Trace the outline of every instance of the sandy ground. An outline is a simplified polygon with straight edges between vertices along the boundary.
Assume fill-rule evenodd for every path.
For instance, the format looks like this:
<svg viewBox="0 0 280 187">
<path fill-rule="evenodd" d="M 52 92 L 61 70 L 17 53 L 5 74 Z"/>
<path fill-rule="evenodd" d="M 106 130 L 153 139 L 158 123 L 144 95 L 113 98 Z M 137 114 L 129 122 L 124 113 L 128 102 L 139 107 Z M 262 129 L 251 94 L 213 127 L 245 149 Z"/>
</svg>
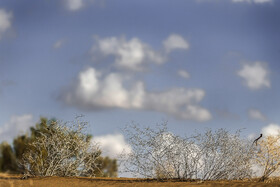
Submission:
<svg viewBox="0 0 280 187">
<path fill-rule="evenodd" d="M 144 179 L 122 178 L 96 178 L 74 177 L 39 177 L 26 179 L 22 180 L 20 175 L 16 175 L 0 174 L 0 187 L 27 187 L 32 186 L 37 187 L 35 186 L 42 187 L 66 187 L 70 186 L 76 187 L 99 186 L 127 186 L 140 187 L 158 186 L 173 186 L 171 187 L 184 186 L 234 186 L 238 187 L 239 186 L 280 186 L 280 179 L 274 180 L 270 180 L 265 183 L 261 183 L 254 181 L 203 181 L 205 182 L 200 181 L 184 182 L 176 180 L 170 181 L 158 181 L 150 179 Z"/>
</svg>

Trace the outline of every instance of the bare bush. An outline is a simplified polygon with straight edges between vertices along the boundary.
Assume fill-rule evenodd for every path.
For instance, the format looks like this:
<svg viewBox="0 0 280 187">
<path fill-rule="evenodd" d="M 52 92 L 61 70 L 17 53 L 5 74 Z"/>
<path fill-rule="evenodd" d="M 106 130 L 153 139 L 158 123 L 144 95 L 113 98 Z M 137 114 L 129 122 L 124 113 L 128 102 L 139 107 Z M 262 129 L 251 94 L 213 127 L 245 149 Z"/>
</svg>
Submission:
<svg viewBox="0 0 280 187">
<path fill-rule="evenodd" d="M 81 122 L 77 119 L 73 124 L 58 122 L 54 122 L 49 126 L 47 126 L 39 131 L 34 141 L 30 143 L 28 151 L 24 153 L 21 163 L 25 171 L 25 175 L 38 176 L 94 176 L 95 171 L 100 169 L 96 162 L 99 157 L 101 153 L 97 146 L 92 144 L 89 137 L 85 132 L 87 124 L 86 122 Z"/>
<path fill-rule="evenodd" d="M 251 161 L 254 154 L 254 147 L 251 146 L 251 143 L 244 139 L 240 139 L 240 133 L 238 130 L 235 134 L 231 134 L 224 129 L 219 129 L 215 132 L 208 130 L 202 134 L 198 134 L 195 138 L 196 145 L 200 148 L 200 162 L 199 167 L 200 173 L 199 178 L 206 179 L 216 180 L 221 179 L 238 179 L 247 178 L 251 177 L 252 173 L 251 166 Z"/>
<path fill-rule="evenodd" d="M 276 136 L 268 136 L 264 138 L 260 141 L 259 140 L 258 149 L 255 159 L 256 163 L 260 168 L 263 171 L 260 181 L 264 181 L 264 180 L 268 179 L 269 176 L 278 171 L 279 171 L 280 165 L 280 136 L 278 135 Z"/>
<path fill-rule="evenodd" d="M 190 137 L 180 137 L 168 132 L 166 124 L 159 126 L 155 129 L 149 128 L 139 128 L 139 126 L 134 124 L 125 128 L 124 131 L 127 137 L 129 143 L 132 147 L 133 151 L 125 160 L 124 164 L 127 172 L 131 172 L 136 175 L 141 175 L 150 178 L 169 178 L 192 179 L 214 180 L 221 179 L 241 179 L 246 177 L 250 177 L 252 173 L 251 168 L 251 159 L 253 155 L 252 147 L 250 143 L 240 138 L 239 132 L 232 134 L 222 128 L 214 132 L 208 130 L 202 134 L 196 134 Z"/>
</svg>

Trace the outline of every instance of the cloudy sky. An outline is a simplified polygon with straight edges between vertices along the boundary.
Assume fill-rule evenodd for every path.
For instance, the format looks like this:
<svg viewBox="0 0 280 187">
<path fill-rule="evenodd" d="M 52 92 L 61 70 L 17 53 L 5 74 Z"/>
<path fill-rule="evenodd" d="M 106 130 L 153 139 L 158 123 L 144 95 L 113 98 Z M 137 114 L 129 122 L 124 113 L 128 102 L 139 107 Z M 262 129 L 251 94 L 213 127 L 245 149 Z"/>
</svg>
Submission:
<svg viewBox="0 0 280 187">
<path fill-rule="evenodd" d="M 196 130 L 224 128 L 231 130 L 243 129 L 244 136 L 257 136 L 259 132 L 272 133 L 279 129 L 280 89 L 280 33 L 280 2 L 275 0 L 153 0 L 132 1 L 128 0 L 24 0 L 0 0 L 0 141 L 10 139 L 17 134 L 24 132 L 42 116 L 53 117 L 66 121 L 73 120 L 76 115 L 83 114 L 90 125 L 90 131 L 107 150 L 117 152 L 126 145 L 120 129 L 133 121 L 142 125 L 153 126 L 167 120 L 171 131 L 180 135 L 189 134 Z M 113 142 L 117 143 L 114 149 L 110 148 Z"/>
</svg>

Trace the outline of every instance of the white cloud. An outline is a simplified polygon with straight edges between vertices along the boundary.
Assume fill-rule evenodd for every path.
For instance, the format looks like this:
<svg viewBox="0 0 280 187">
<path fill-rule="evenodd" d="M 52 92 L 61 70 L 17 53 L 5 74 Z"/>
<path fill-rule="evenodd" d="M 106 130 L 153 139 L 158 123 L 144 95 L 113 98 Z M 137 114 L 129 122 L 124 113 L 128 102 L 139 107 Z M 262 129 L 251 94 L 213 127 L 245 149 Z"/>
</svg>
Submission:
<svg viewBox="0 0 280 187">
<path fill-rule="evenodd" d="M 267 69 L 262 62 L 256 62 L 255 63 L 250 65 L 245 63 L 240 71 L 238 71 L 238 75 L 244 79 L 245 81 L 246 86 L 251 89 L 254 90 L 260 89 L 264 87 L 270 87 L 270 81 L 268 75 L 269 73 Z"/>
<path fill-rule="evenodd" d="M 166 59 L 165 60 L 165 56 L 154 50 L 147 44 L 143 43 L 140 39 L 136 38 L 133 38 L 127 41 L 125 37 L 116 38 L 118 37 L 111 37 L 102 39 L 97 38 L 97 44 L 93 46 L 92 51 L 94 55 L 96 52 L 100 52 L 102 55 L 106 56 L 113 55 L 115 58 L 115 65 L 120 68 L 128 69 L 130 70 L 141 71 L 144 69 L 144 65 L 150 62 L 154 63 L 159 64 L 163 63 Z"/>
<path fill-rule="evenodd" d="M 280 131 L 280 126 L 277 124 L 273 124 L 273 123 L 268 125 L 264 127 L 263 127 L 261 131 L 264 136 L 275 136 L 279 135 Z"/>
<path fill-rule="evenodd" d="M 3 35 L 11 26 L 12 13 L 10 12 L 5 11 L 7 10 L 1 9 L 0 10 L 0 40 L 3 36 Z"/>
<path fill-rule="evenodd" d="M 33 120 L 33 116 L 30 114 L 27 114 L 18 116 L 15 115 L 11 117 L 9 122 L 5 123 L 4 125 L 0 127 L 0 141 L 8 141 L 12 139 L 18 135 L 24 133 L 26 133 L 29 128 L 33 125 L 34 125 Z"/>
<path fill-rule="evenodd" d="M 151 92 L 146 90 L 143 82 L 133 80 L 133 74 L 125 74 L 128 72 L 114 73 L 103 73 L 91 67 L 79 73 L 77 80 L 70 88 L 61 94 L 60 99 L 69 105 L 78 107 L 82 109 L 93 110 L 117 108 L 128 109 L 150 110 L 164 113 L 180 119 L 200 121 L 206 121 L 212 118 L 209 111 L 199 105 L 205 95 L 204 91 L 200 89 L 196 89 L 174 88 L 158 92 Z M 96 37 L 96 42 L 92 49 L 92 53 L 95 57 L 99 55 L 104 56 L 113 56 L 113 65 L 118 69 L 124 69 L 136 71 L 142 71 L 150 64 L 162 64 L 167 60 L 168 52 L 177 49 L 188 49 L 188 44 L 181 36 L 173 34 L 168 37 L 164 42 L 164 52 L 160 53 L 147 44 L 135 37 L 128 40 L 124 37 L 116 37 L 100 38 Z M 177 73 L 185 78 L 189 77 L 188 72 L 182 70 Z"/>
<path fill-rule="evenodd" d="M 143 83 L 139 82 L 134 85 L 130 90 L 123 87 L 123 81 L 124 77 L 120 74 L 116 73 L 111 73 L 105 76 L 100 77 L 102 74 L 93 68 L 89 68 L 84 71 L 80 72 L 77 84 L 75 84 L 72 90 L 64 94 L 64 98 L 65 102 L 69 104 L 79 105 L 83 108 L 97 109 L 102 108 L 137 108 L 142 106 L 143 91 Z"/>
<path fill-rule="evenodd" d="M 196 89 L 174 88 L 169 90 L 158 92 L 149 92 L 145 90 L 144 82 L 139 81 L 133 83 L 131 87 L 128 88 L 124 86 L 127 79 L 122 74 L 112 73 L 105 75 L 93 68 L 89 68 L 79 73 L 77 82 L 68 90 L 61 94 L 61 98 L 66 104 L 79 107 L 83 109 L 94 110 L 108 108 L 136 109 L 149 110 L 161 112 L 181 119 L 201 121 L 206 121 L 212 118 L 209 111 L 198 105 L 201 102 L 205 95 L 204 91 L 200 89 Z"/>
<path fill-rule="evenodd" d="M 53 48 L 55 49 L 57 49 L 61 48 L 65 41 L 62 39 L 57 41 L 53 44 Z"/>
<path fill-rule="evenodd" d="M 179 49 L 188 49 L 189 45 L 187 41 L 181 36 L 177 34 L 171 34 L 167 39 L 163 41 L 163 50 L 161 51 L 154 50 L 151 46 L 145 43 L 138 38 L 134 37 L 128 40 L 124 37 L 116 37 L 100 38 L 96 37 L 96 44 L 92 47 L 92 51 L 93 59 L 98 55 L 105 56 L 114 56 L 114 65 L 120 69 L 124 69 L 136 71 L 142 71 L 146 69 L 148 64 L 162 64 L 167 61 L 168 53 L 174 50 Z"/>
<path fill-rule="evenodd" d="M 260 112 L 259 110 L 255 109 L 250 109 L 248 112 L 249 117 L 252 119 L 264 121 L 267 119 L 265 115 Z"/>
<path fill-rule="evenodd" d="M 237 3 L 244 3 L 242 2 L 251 3 L 261 4 L 264 3 L 271 3 L 274 1 L 272 0 L 232 0 L 232 2 Z"/>
<path fill-rule="evenodd" d="M 181 77 L 186 79 L 190 78 L 190 75 L 187 71 L 183 70 L 178 70 L 177 74 Z"/>
<path fill-rule="evenodd" d="M 85 0 L 65 0 L 66 5 L 68 9 L 68 10 L 72 11 L 76 11 L 80 9 L 84 6 L 84 2 L 83 1 Z"/>
<path fill-rule="evenodd" d="M 176 49 L 182 49 L 186 50 L 189 49 L 189 43 L 181 36 L 177 34 L 171 34 L 167 39 L 163 41 L 163 45 L 167 53 L 168 53 Z"/>
<path fill-rule="evenodd" d="M 117 158 L 120 154 L 124 154 L 124 155 L 132 153 L 132 149 L 130 145 L 126 143 L 124 136 L 121 134 L 109 134 L 107 135 L 94 137 L 92 141 L 100 146 L 101 152 L 102 150 L 102 155 L 108 156 L 112 158 Z"/>
<path fill-rule="evenodd" d="M 165 113 L 176 117 L 180 119 L 192 120 L 201 121 L 206 121 L 211 119 L 211 115 L 209 111 L 197 105 L 204 97 L 205 93 L 203 90 L 199 89 L 174 88 L 167 91 L 159 92 L 155 93 L 151 92 L 146 94 L 145 101 L 145 108 Z"/>
</svg>

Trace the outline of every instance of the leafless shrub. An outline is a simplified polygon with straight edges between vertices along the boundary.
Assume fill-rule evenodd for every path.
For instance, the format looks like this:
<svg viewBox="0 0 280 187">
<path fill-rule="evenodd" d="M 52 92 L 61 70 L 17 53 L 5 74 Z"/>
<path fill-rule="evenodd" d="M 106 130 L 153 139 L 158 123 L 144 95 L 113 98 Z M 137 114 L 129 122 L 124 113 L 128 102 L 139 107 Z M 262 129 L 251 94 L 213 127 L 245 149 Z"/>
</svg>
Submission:
<svg viewBox="0 0 280 187">
<path fill-rule="evenodd" d="M 250 143 L 240 138 L 239 132 L 232 134 L 222 128 L 214 132 L 208 130 L 202 134 L 196 134 L 190 137 L 180 137 L 168 132 L 166 123 L 154 129 L 150 128 L 141 128 L 137 125 L 134 124 L 125 128 L 124 131 L 127 137 L 129 143 L 132 147 L 133 151 L 128 156 L 123 163 L 126 170 L 126 172 L 131 172 L 136 175 L 141 175 L 150 178 L 168 178 L 191 179 L 216 180 L 219 179 L 241 179 L 246 177 L 250 177 L 252 173 L 251 168 L 251 159 L 253 155 L 253 149 Z"/>
<path fill-rule="evenodd" d="M 72 124 L 59 122 L 53 122 L 50 126 L 45 128 L 40 131 L 38 136 L 36 137 L 34 141 L 30 143 L 29 149 L 23 156 L 21 163 L 25 171 L 25 175 L 32 176 L 94 176 L 95 171 L 99 169 L 96 161 L 99 157 L 101 153 L 96 145 L 93 145 L 88 135 L 86 135 L 85 131 L 87 124 L 86 122 L 81 122 L 77 119 L 76 121 L 72 122 Z"/>
<path fill-rule="evenodd" d="M 195 141 L 197 145 L 200 149 L 200 162 L 199 167 L 200 173 L 199 178 L 206 180 L 211 179 L 211 180 L 226 179 L 238 179 L 247 178 L 251 177 L 252 173 L 251 166 L 252 160 L 254 153 L 254 147 L 251 146 L 251 143 L 244 139 L 240 138 L 239 130 L 235 134 L 231 134 L 224 129 L 220 129 L 214 132 L 208 129 L 204 134 L 199 134 L 195 137 Z"/>
<path fill-rule="evenodd" d="M 280 166 L 280 138 L 279 134 L 274 136 L 270 136 L 264 137 L 260 142 L 259 140 L 257 155 L 256 153 L 255 161 L 256 163 L 262 171 L 263 172 L 260 181 L 264 181 L 268 179 L 270 175 L 274 174 L 275 172 L 279 172 Z"/>
</svg>

